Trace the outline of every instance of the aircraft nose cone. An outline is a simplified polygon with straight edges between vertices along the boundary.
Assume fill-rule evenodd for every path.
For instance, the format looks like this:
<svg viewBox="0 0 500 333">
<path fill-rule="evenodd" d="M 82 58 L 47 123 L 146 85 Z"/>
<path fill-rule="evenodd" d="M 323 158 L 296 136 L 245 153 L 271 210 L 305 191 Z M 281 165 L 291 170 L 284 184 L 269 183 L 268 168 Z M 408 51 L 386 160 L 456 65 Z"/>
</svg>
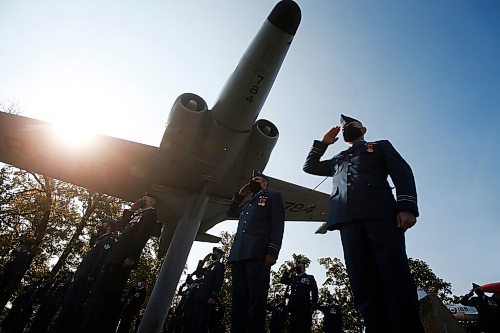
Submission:
<svg viewBox="0 0 500 333">
<path fill-rule="evenodd" d="M 282 0 L 275 6 L 270 14 L 269 13 L 268 19 L 271 23 L 279 29 L 291 35 L 295 35 L 301 20 L 301 12 L 300 8 L 297 3 L 291 0 Z"/>
</svg>

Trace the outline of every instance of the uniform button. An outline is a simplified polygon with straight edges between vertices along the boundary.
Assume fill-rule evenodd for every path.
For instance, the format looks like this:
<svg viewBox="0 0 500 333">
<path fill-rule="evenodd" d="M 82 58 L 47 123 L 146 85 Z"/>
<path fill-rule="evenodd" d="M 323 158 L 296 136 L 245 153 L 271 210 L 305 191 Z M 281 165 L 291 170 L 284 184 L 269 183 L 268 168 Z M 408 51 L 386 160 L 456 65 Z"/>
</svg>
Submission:
<svg viewBox="0 0 500 333">
<path fill-rule="evenodd" d="M 351 166 L 352 164 L 353 163 L 348 163 L 348 166 Z"/>
<path fill-rule="evenodd" d="M 352 152 L 351 154 L 350 152 L 349 156 L 353 156 Z"/>
<path fill-rule="evenodd" d="M 346 174 L 349 176 L 352 174 L 350 172 Z"/>
<path fill-rule="evenodd" d="M 246 220 L 242 222 L 245 224 L 248 222 Z"/>
<path fill-rule="evenodd" d="M 249 213 L 250 212 L 246 212 L 247 216 Z"/>
<path fill-rule="evenodd" d="M 347 183 L 347 186 L 351 186 L 351 183 Z"/>
<path fill-rule="evenodd" d="M 242 230 L 243 233 L 245 233 L 245 230 Z"/>
</svg>

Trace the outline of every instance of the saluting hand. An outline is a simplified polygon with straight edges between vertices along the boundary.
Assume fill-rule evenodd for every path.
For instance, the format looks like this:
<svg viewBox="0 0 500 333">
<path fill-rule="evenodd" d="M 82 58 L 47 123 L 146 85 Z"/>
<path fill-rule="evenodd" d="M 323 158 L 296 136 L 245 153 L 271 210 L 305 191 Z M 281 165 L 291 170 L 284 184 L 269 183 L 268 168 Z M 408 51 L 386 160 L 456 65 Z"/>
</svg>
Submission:
<svg viewBox="0 0 500 333">
<path fill-rule="evenodd" d="M 337 136 L 339 133 L 341 128 L 339 127 L 341 126 L 336 126 L 332 128 L 323 136 L 322 142 L 328 144 L 332 144 L 336 142 L 339 138 Z"/>
<path fill-rule="evenodd" d="M 244 197 L 250 194 L 251 192 L 250 188 L 249 183 L 245 184 L 239 191 L 239 195 L 244 196 Z"/>
<path fill-rule="evenodd" d="M 416 224 L 416 218 L 414 213 L 407 211 L 402 211 L 397 214 L 397 227 L 406 230 L 412 227 Z"/>
<path fill-rule="evenodd" d="M 265 265 L 267 266 L 271 266 L 275 264 L 276 262 L 276 258 L 273 256 L 268 254 L 267 256 L 266 254 L 265 261 Z"/>
</svg>

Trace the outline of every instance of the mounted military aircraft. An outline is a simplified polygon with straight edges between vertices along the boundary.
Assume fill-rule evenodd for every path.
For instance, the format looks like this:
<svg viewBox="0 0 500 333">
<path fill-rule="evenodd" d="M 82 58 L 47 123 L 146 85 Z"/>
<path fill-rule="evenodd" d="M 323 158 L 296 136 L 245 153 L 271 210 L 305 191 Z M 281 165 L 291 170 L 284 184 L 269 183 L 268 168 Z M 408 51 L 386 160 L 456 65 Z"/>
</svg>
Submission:
<svg viewBox="0 0 500 333">
<path fill-rule="evenodd" d="M 50 124 L 21 116 L 0 112 L 0 160 L 19 168 L 42 174 L 132 202 L 147 191 L 159 197 L 158 216 L 164 224 L 160 243 L 161 251 L 166 257 L 142 322 L 149 327 L 140 327 L 143 332 L 159 330 L 163 322 L 194 240 L 217 243 L 220 238 L 206 233 L 215 225 L 227 219 L 225 214 L 233 194 L 248 181 L 253 170 L 264 170 L 279 136 L 278 128 L 268 120 L 257 118 L 270 91 L 300 23 L 301 15 L 299 6 L 291 0 L 283 0 L 276 5 L 252 41 L 222 90 L 214 106 L 210 110 L 203 98 L 191 93 L 181 94 L 173 104 L 160 145 L 156 147 L 102 135 L 97 136 L 89 146 L 71 147 L 61 145 Z M 326 221 L 328 195 L 281 180 L 270 178 L 270 188 L 282 193 L 285 203 L 287 221 Z"/>
</svg>

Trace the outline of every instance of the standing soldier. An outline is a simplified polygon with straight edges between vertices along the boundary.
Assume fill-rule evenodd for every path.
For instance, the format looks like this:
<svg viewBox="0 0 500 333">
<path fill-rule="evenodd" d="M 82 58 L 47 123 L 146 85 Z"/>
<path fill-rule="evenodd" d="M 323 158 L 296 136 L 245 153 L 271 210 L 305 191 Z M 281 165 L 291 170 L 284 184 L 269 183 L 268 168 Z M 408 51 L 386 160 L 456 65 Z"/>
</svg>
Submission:
<svg viewBox="0 0 500 333">
<path fill-rule="evenodd" d="M 324 333 L 342 333 L 343 320 L 342 319 L 341 309 L 340 306 L 334 303 L 333 295 L 328 294 L 325 303 L 319 306 L 318 308 L 323 314 L 323 322 L 322 327 Z"/>
<path fill-rule="evenodd" d="M 82 328 L 83 332 L 101 332 L 105 333 L 115 331 L 120 312 L 120 300 L 127 281 L 132 270 L 136 267 L 143 249 L 151 235 L 157 232 L 158 227 L 156 210 L 157 198 L 147 192 L 141 199 L 139 199 L 132 205 L 130 210 L 125 210 L 122 218 L 121 225 L 126 224 L 125 229 L 112 248 L 104 263 L 103 271 L 95 289 L 95 297 L 89 317 Z"/>
<path fill-rule="evenodd" d="M 146 289 L 143 281 L 138 281 L 136 286 L 132 287 L 125 297 L 123 304 L 123 308 L 120 320 L 116 333 L 128 333 L 132 325 L 134 318 L 137 318 L 146 297 Z"/>
<path fill-rule="evenodd" d="M 287 316 L 287 311 L 285 299 L 280 295 L 276 295 L 269 306 L 270 315 L 269 326 L 270 333 L 283 333 L 286 324 Z"/>
<path fill-rule="evenodd" d="M 72 272 L 60 272 L 48 289 L 41 298 L 41 303 L 31 324 L 29 331 L 31 333 L 43 333 L 48 331 L 54 317 L 57 313 L 62 305 L 64 297 L 68 289 L 71 282 L 72 276 Z"/>
<path fill-rule="evenodd" d="M 63 333 L 71 331 L 75 327 L 79 326 L 85 302 L 88 300 L 93 283 L 99 278 L 105 260 L 115 242 L 112 232 L 115 230 L 116 222 L 110 219 L 105 219 L 101 221 L 97 236 L 93 242 L 91 249 L 86 253 L 74 274 L 72 282 L 64 299 L 63 305 L 55 324 L 54 333 Z"/>
<path fill-rule="evenodd" d="M 187 332 L 198 333 L 205 333 L 209 331 L 209 325 L 216 305 L 219 301 L 219 293 L 223 283 L 224 275 L 224 265 L 220 261 L 223 256 L 223 252 L 220 248 L 214 247 L 212 253 L 208 255 L 202 260 L 199 261 L 197 270 L 204 272 L 198 288 L 193 295 L 193 303 L 190 312 L 189 318 L 192 318 L 187 325 Z"/>
<path fill-rule="evenodd" d="M 255 171 L 250 182 L 241 188 L 234 196 L 227 214 L 230 217 L 240 217 L 237 230 L 228 260 L 232 266 L 232 298 L 231 331 L 236 333 L 243 332 L 261 333 L 265 331 L 265 321 L 267 297 L 270 278 L 270 267 L 276 263 L 281 246 L 284 229 L 284 220 L 285 216 L 283 200 L 280 193 L 274 192 L 268 190 L 269 179 L 261 173 Z M 250 199 L 240 207 L 243 199 L 250 195 Z"/>
<path fill-rule="evenodd" d="M 419 308 L 415 283 L 410 272 L 405 246 L 405 231 L 415 225 L 418 214 L 416 187 L 411 168 L 387 140 L 367 142 L 363 139 L 367 129 L 356 119 L 341 115 L 342 134 L 349 148 L 327 160 L 320 161 L 328 146 L 335 143 L 341 127 L 336 126 L 324 135 L 321 141 L 315 140 L 303 168 L 305 172 L 316 175 L 332 177 L 333 184 L 327 226 L 328 230 L 340 230 L 346 266 L 356 305 L 363 318 L 368 332 L 424 332 L 419 316 Z M 387 179 L 390 176 L 396 188 L 397 200 L 395 200 Z"/>
<path fill-rule="evenodd" d="M 318 289 L 317 284 L 313 276 L 305 273 L 305 265 L 303 262 L 299 262 L 292 270 L 292 274 L 285 270 L 280 282 L 289 285 L 291 289 L 287 309 L 290 314 L 290 326 L 291 332 L 304 333 L 311 332 L 312 326 L 312 315 L 317 304 L 318 300 Z"/>
<path fill-rule="evenodd" d="M 38 286 L 36 284 L 32 284 L 27 287 L 23 288 L 22 290 L 12 303 L 12 306 L 7 315 L 3 320 L 1 326 L 2 330 L 0 330 L 1 332 L 10 333 L 20 333 L 24 332 L 24 328 L 28 323 L 32 315 L 35 302 L 34 297 L 36 290 Z"/>
<path fill-rule="evenodd" d="M 10 253 L 10 258 L 0 271 L 0 309 L 3 309 L 12 294 L 18 286 L 30 264 L 30 250 L 34 243 L 32 240 L 22 240 L 18 248 L 12 249 Z"/>
</svg>

